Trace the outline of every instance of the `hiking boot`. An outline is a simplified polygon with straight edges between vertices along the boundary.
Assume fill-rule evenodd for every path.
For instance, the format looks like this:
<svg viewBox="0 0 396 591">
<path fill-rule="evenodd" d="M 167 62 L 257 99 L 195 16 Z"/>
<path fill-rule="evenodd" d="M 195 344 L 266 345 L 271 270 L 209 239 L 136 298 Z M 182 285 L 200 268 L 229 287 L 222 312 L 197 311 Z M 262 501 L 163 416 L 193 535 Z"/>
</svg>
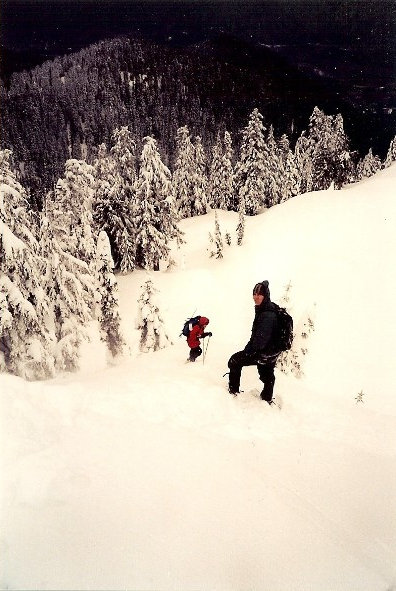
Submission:
<svg viewBox="0 0 396 591">
<path fill-rule="evenodd" d="M 238 389 L 235 389 L 230 386 L 228 388 L 229 393 L 234 396 L 236 396 L 240 393 Z"/>
</svg>

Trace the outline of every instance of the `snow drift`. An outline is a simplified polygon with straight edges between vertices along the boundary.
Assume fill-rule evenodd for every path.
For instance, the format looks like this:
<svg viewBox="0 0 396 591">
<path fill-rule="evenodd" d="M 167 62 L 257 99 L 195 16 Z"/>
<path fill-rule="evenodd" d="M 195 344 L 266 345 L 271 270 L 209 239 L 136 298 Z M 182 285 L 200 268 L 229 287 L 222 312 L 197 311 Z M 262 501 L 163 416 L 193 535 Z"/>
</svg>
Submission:
<svg viewBox="0 0 396 591">
<path fill-rule="evenodd" d="M 394 196 L 396 166 L 343 190 L 305 194 L 246 220 L 245 244 L 225 246 L 223 260 L 208 259 L 208 232 L 213 231 L 214 213 L 181 222 L 187 243 L 173 254 L 179 265 L 150 275 L 159 291 L 158 302 L 172 345 L 155 353 L 138 353 L 139 334 L 135 326 L 139 294 L 147 274 L 139 271 L 119 278 L 122 327 L 130 352 L 116 365 L 108 368 L 103 344 L 94 340 L 85 347 L 82 371 L 45 382 L 28 383 L 10 375 L 1 375 L 2 466 L 1 585 L 4 589 L 59 589 L 258 590 L 385 591 L 396 587 L 396 403 L 394 393 L 396 202 Z M 260 385 L 255 367 L 243 369 L 241 395 L 234 399 L 226 393 L 227 358 L 247 342 L 253 317 L 252 286 L 263 279 L 269 279 L 273 301 L 279 301 L 290 283 L 290 308 L 299 335 L 308 316 L 315 326 L 305 343 L 302 378 L 277 372 L 275 395 L 283 399 L 282 411 L 268 406 L 257 397 Z M 204 363 L 186 364 L 187 346 L 179 336 L 185 318 L 194 314 L 208 315 L 213 334 Z M 235 233 L 237 214 L 219 211 L 221 232 Z"/>
</svg>

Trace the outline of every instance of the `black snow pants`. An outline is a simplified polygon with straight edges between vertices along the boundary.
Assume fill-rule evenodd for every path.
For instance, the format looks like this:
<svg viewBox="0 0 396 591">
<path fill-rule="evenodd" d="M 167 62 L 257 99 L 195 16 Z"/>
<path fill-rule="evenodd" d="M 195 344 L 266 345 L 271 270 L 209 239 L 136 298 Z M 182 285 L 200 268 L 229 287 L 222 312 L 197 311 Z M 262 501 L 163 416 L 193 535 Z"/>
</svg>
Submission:
<svg viewBox="0 0 396 591">
<path fill-rule="evenodd" d="M 228 366 L 230 370 L 229 377 L 229 389 L 233 392 L 239 392 L 242 367 L 256 365 L 259 375 L 260 380 L 264 383 L 264 387 L 261 393 L 261 398 L 269 403 L 272 399 L 273 395 L 273 390 L 275 381 L 274 370 L 276 363 L 276 359 L 270 359 L 264 363 L 258 363 L 257 358 L 257 354 L 253 355 L 245 352 L 246 351 L 240 351 L 233 354 L 228 361 Z"/>
<path fill-rule="evenodd" d="M 201 347 L 190 348 L 189 360 L 192 362 L 195 362 L 196 358 L 200 356 L 202 354 L 202 350 Z"/>
</svg>

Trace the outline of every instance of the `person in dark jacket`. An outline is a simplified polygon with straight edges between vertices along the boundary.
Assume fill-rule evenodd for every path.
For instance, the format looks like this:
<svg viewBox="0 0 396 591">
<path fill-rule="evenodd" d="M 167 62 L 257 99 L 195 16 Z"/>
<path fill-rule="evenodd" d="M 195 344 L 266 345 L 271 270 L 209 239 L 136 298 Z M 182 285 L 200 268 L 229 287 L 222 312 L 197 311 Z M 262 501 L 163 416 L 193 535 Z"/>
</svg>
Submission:
<svg viewBox="0 0 396 591">
<path fill-rule="evenodd" d="M 190 352 L 189 357 L 186 361 L 195 362 L 196 358 L 202 354 L 202 350 L 200 346 L 200 340 L 198 340 L 207 336 L 211 337 L 213 333 L 209 332 L 204 332 L 205 328 L 209 323 L 209 319 L 205 317 L 201 316 L 198 323 L 194 326 L 192 328 L 187 339 L 187 343 L 190 348 Z"/>
<path fill-rule="evenodd" d="M 275 339 L 277 326 L 277 317 L 270 298 L 270 293 L 268 280 L 255 284 L 253 291 L 253 297 L 255 305 L 255 313 L 250 340 L 242 351 L 237 352 L 232 355 L 228 361 L 229 373 L 229 392 L 236 396 L 239 392 L 242 367 L 246 366 L 257 365 L 260 380 L 264 383 L 264 387 L 261 393 L 261 398 L 271 405 L 275 380 L 274 371 L 277 358 L 279 353 L 276 349 Z"/>
</svg>

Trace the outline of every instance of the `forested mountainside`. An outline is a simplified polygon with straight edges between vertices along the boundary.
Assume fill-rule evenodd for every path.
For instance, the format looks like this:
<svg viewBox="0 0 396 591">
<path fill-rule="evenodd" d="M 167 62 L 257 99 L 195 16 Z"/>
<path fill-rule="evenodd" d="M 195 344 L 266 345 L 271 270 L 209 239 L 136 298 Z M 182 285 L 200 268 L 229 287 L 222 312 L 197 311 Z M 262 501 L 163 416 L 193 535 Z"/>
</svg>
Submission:
<svg viewBox="0 0 396 591">
<path fill-rule="evenodd" d="M 31 70 L 14 73 L 8 82 L 1 82 L 1 147 L 12 149 L 16 160 L 20 162 L 23 183 L 31 189 L 33 196 L 39 207 L 44 192 L 49 189 L 61 174 L 68 157 L 91 160 L 97 146 L 102 142 L 109 144 L 112 133 L 117 126 L 128 125 L 138 142 L 149 133 L 157 139 L 165 162 L 170 165 L 174 157 L 176 130 L 183 125 L 187 125 L 192 134 L 201 136 L 205 150 L 210 151 L 218 130 L 229 130 L 237 147 L 240 132 L 253 108 L 257 107 L 263 115 L 265 126 L 273 124 L 276 135 L 287 134 L 292 144 L 306 126 L 310 114 L 316 105 L 328 112 L 341 112 L 344 117 L 346 131 L 354 148 L 365 154 L 370 147 L 383 155 L 394 135 L 394 125 L 384 129 L 382 115 L 363 111 L 348 102 L 324 80 L 310 78 L 285 62 L 283 58 L 266 48 L 255 47 L 227 36 L 219 36 L 215 40 L 187 48 L 168 48 L 146 41 L 124 37 L 102 41 L 78 52 L 57 58 Z"/>
<path fill-rule="evenodd" d="M 11 77 L 14 72 L 19 72 L 24 70 L 28 70 L 41 64 L 55 56 L 47 56 L 39 51 L 29 50 L 17 50 L 11 49 L 0 43 L 0 77 L 7 85 Z"/>
</svg>

